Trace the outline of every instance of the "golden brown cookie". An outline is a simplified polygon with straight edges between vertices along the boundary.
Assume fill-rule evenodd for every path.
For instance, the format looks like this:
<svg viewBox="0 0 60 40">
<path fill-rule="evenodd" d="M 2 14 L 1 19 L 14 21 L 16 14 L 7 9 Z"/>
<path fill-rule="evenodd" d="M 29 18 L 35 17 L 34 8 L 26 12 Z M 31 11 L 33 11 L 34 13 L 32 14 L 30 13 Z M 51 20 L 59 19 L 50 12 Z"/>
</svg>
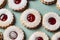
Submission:
<svg viewBox="0 0 60 40">
<path fill-rule="evenodd" d="M 57 0 L 41 0 L 42 3 L 47 5 L 51 5 L 57 2 L 55 1 Z"/>
</svg>

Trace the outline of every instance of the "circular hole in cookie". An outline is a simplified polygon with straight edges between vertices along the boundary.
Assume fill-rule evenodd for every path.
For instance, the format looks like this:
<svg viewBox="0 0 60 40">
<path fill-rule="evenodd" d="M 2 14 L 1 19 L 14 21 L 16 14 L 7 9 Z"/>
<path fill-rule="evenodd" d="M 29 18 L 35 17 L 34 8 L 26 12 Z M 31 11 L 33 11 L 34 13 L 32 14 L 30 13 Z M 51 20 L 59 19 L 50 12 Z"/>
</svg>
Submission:
<svg viewBox="0 0 60 40">
<path fill-rule="evenodd" d="M 8 17 L 7 16 L 6 14 L 1 14 L 0 17 L 1 22 L 2 21 L 6 21 Z"/>
<path fill-rule="evenodd" d="M 56 23 L 56 19 L 52 17 L 48 19 L 48 22 L 52 25 L 54 25 Z"/>
<path fill-rule="evenodd" d="M 13 31 L 12 30 L 9 34 L 9 37 L 12 39 L 16 39 L 18 35 L 17 32 Z"/>
<path fill-rule="evenodd" d="M 36 40 L 43 40 L 43 38 L 41 37 L 37 37 Z"/>
<path fill-rule="evenodd" d="M 27 16 L 27 20 L 30 22 L 34 22 L 35 18 L 35 15 L 31 14 L 28 14 Z"/>
<path fill-rule="evenodd" d="M 17 4 L 21 3 L 21 0 L 14 0 L 14 3 Z"/>
<path fill-rule="evenodd" d="M 60 38 L 57 39 L 60 40 Z"/>
</svg>

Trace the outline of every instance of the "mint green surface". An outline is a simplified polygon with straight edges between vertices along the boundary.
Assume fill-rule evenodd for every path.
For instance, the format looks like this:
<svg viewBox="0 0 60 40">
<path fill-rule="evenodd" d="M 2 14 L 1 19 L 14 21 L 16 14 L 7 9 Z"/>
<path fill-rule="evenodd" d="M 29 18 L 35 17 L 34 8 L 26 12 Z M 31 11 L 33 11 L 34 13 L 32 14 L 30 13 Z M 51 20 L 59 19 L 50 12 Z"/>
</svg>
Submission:
<svg viewBox="0 0 60 40">
<path fill-rule="evenodd" d="M 28 29 L 21 24 L 20 20 L 20 16 L 22 12 L 16 12 L 12 10 L 7 6 L 9 5 L 6 5 L 5 8 L 6 8 L 12 12 L 13 13 L 14 13 L 16 20 L 16 21 L 15 25 L 20 28 L 24 31 L 26 36 L 26 40 L 28 40 L 31 35 L 32 34 L 37 31 L 41 31 L 44 32 L 51 38 L 54 33 L 46 30 L 43 26 L 40 26 L 40 28 L 31 30 L 29 29 Z M 37 10 L 43 15 L 49 12 L 55 12 L 60 15 L 60 11 L 57 9 L 55 4 L 53 5 L 48 5 L 50 6 L 42 4 L 40 1 L 41 0 L 32 0 L 30 1 L 29 2 L 29 8 L 32 8 Z M 1 28 L 0 32 L 4 32 L 6 30 L 2 29 Z"/>
</svg>

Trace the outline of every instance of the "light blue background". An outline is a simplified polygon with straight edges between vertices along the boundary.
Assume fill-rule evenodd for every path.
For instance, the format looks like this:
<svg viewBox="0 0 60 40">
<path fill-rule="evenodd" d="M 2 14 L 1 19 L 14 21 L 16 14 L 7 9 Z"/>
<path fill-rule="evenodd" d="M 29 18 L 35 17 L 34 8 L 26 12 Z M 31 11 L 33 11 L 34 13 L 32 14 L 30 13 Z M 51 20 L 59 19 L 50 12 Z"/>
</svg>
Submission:
<svg viewBox="0 0 60 40">
<path fill-rule="evenodd" d="M 16 12 L 12 10 L 7 6 L 9 5 L 6 5 L 5 8 L 6 8 L 12 12 L 13 13 L 14 13 L 16 20 L 16 21 L 15 25 L 23 30 L 24 30 L 26 36 L 26 40 L 28 40 L 28 39 L 31 35 L 32 34 L 37 31 L 40 31 L 44 32 L 51 38 L 54 33 L 54 32 L 47 31 L 44 27 L 40 26 L 40 28 L 32 30 L 28 29 L 21 24 L 20 20 L 20 16 L 22 12 Z M 37 10 L 43 15 L 49 12 L 55 12 L 60 15 L 60 10 L 57 9 L 55 4 L 53 5 L 48 5 L 50 6 L 42 4 L 40 1 L 41 0 L 32 0 L 30 1 L 29 2 L 29 8 L 32 8 Z M 4 32 L 4 29 L 0 29 L 0 32 Z"/>
</svg>

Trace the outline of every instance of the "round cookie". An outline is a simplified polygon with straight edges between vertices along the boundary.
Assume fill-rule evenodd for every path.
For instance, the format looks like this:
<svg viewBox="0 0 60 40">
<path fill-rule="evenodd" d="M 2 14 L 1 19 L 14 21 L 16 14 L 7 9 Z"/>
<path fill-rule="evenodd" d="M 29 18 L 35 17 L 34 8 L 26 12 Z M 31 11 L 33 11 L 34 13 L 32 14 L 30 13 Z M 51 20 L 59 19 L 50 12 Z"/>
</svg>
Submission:
<svg viewBox="0 0 60 40">
<path fill-rule="evenodd" d="M 59 10 L 60 10 L 60 0 L 57 0 L 57 1 L 56 5 Z"/>
<path fill-rule="evenodd" d="M 51 40 L 60 40 L 60 32 L 55 33 L 52 37 Z"/>
<path fill-rule="evenodd" d="M 56 3 L 56 0 L 41 0 L 41 1 L 43 4 L 50 5 Z"/>
<path fill-rule="evenodd" d="M 4 7 L 6 5 L 7 1 L 8 0 L 0 0 L 0 9 Z"/>
<path fill-rule="evenodd" d="M 36 31 L 38 32 L 33 33 L 29 39 L 30 40 L 49 40 L 48 36 L 44 33 L 42 32 Z"/>
<path fill-rule="evenodd" d="M 24 40 L 24 32 L 19 28 L 15 26 L 11 26 L 7 28 L 3 34 L 4 38 L 4 40 Z"/>
<path fill-rule="evenodd" d="M 60 19 L 59 15 L 53 12 L 50 12 L 46 14 L 43 16 L 43 26 L 50 31 L 55 31 L 59 28 L 60 24 Z"/>
<path fill-rule="evenodd" d="M 41 23 L 41 16 L 39 12 L 37 10 L 33 9 L 28 9 L 24 11 L 21 15 L 20 20 L 22 24 L 28 28 L 32 28 L 30 29 L 35 28 Z"/>
<path fill-rule="evenodd" d="M 14 20 L 13 14 L 8 10 L 3 8 L 4 9 L 0 9 L 0 28 L 5 28 L 13 24 Z"/>
<path fill-rule="evenodd" d="M 21 11 L 25 10 L 25 9 L 27 5 L 27 0 L 8 0 L 8 4 L 9 8 L 10 8 L 16 11 Z M 12 5 L 11 6 L 11 4 L 12 4 Z"/>
</svg>

